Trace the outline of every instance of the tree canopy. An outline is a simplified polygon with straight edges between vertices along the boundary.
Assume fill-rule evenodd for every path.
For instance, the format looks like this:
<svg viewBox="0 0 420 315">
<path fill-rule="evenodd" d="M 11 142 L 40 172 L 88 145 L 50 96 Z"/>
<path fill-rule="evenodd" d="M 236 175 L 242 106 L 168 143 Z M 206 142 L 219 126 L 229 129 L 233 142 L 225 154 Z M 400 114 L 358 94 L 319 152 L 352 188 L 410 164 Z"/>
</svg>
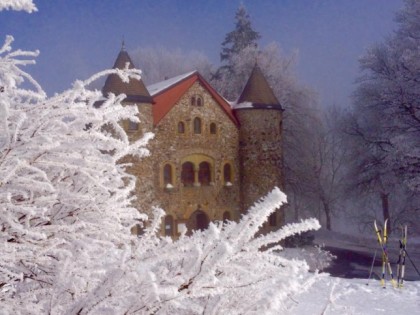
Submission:
<svg viewBox="0 0 420 315">
<path fill-rule="evenodd" d="M 226 98 L 230 100 L 235 100 L 238 96 L 246 78 L 242 73 L 238 73 L 238 69 L 237 65 L 238 61 L 250 52 L 257 51 L 258 46 L 257 41 L 261 37 L 259 33 L 253 30 L 250 17 L 242 4 L 237 11 L 235 17 L 236 22 L 234 30 L 226 34 L 224 41 L 222 43 L 222 47 L 220 56 L 222 64 L 213 75 L 213 83 L 220 83 L 218 86 L 220 93 Z M 223 84 L 232 81 L 242 83 L 240 84 L 230 84 L 226 86 Z"/>
<path fill-rule="evenodd" d="M 357 156 L 355 160 L 354 171 L 355 184 L 360 187 L 371 192 L 376 192 L 381 195 L 384 217 L 389 219 L 388 197 L 403 187 L 407 193 L 419 194 L 420 188 L 420 15 L 420 2 L 415 0 L 405 0 L 405 7 L 395 16 L 398 27 L 396 31 L 382 42 L 371 47 L 360 60 L 362 75 L 359 80 L 354 96 L 353 120 L 349 132 L 358 144 Z M 411 208 L 412 219 L 416 218 L 420 210 L 418 206 Z"/>
<path fill-rule="evenodd" d="M 224 41 L 222 43 L 222 51 L 220 55 L 221 61 L 225 62 L 229 65 L 234 55 L 238 54 L 244 49 L 248 47 L 258 47 L 257 41 L 261 38 L 260 34 L 253 29 L 251 25 L 251 20 L 249 15 L 247 12 L 245 7 L 242 4 L 238 9 L 235 16 L 236 21 L 234 30 L 226 34 Z"/>
</svg>

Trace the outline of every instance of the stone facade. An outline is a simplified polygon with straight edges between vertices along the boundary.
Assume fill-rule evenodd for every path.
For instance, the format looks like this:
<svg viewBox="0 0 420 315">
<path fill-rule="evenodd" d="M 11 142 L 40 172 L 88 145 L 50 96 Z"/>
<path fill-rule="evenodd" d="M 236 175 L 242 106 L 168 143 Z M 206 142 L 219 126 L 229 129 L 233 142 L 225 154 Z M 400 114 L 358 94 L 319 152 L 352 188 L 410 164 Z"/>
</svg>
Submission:
<svg viewBox="0 0 420 315">
<path fill-rule="evenodd" d="M 280 188 L 284 186 L 282 172 L 283 167 L 282 146 L 282 112 L 274 109 L 237 109 L 236 115 L 241 123 L 239 143 L 240 178 L 241 186 L 241 200 L 243 209 L 247 209 L 253 205 L 257 200 L 271 191 L 276 186 Z M 278 211 L 270 217 L 270 223 L 264 228 L 276 227 L 284 222 L 284 216 L 282 212 Z"/>
<path fill-rule="evenodd" d="M 282 111 L 279 103 L 261 106 L 261 98 L 254 108 L 252 98 L 255 93 L 249 90 L 243 101 L 247 106 L 238 105 L 236 109 L 219 95 L 198 73 L 194 72 L 180 77 L 170 79 L 146 88 L 139 89 L 137 94 L 131 89 L 127 98 L 126 106 L 138 106 L 141 123 L 137 125 L 126 121 L 121 122 L 131 141 L 135 140 L 150 130 L 155 136 L 148 146 L 152 156 L 138 160 L 128 157 L 121 161 L 133 163 L 128 170 L 138 178 L 135 194 L 138 198 L 135 205 L 140 211 L 148 213 L 153 205 L 163 208 L 166 214 L 161 231 L 163 235 L 178 237 L 184 228 L 189 233 L 194 230 L 206 228 L 210 221 L 237 220 L 254 202 L 277 186 L 282 187 L 282 160 L 281 141 Z M 273 229 L 283 224 L 283 217 L 280 212 L 267 222 L 267 229 Z M 153 99 L 153 102 L 137 102 L 129 101 L 137 98 L 144 100 Z M 107 91 L 112 91 L 112 84 L 107 84 Z M 267 87 L 263 86 L 257 91 L 264 91 Z M 123 57 L 127 58 L 125 51 Z"/>
<path fill-rule="evenodd" d="M 227 186 L 223 177 L 223 168 L 226 163 L 230 163 L 233 175 L 238 173 L 239 165 L 237 160 L 238 146 L 238 130 L 234 123 L 229 119 L 208 92 L 196 81 L 154 129 L 155 139 L 151 142 L 150 149 L 152 153 L 151 160 L 153 160 L 155 177 L 154 182 L 156 197 L 162 207 L 167 213 L 172 215 L 177 223 L 173 228 L 176 235 L 179 223 L 185 223 L 188 227 L 194 224 L 188 221 L 194 212 L 199 211 L 205 213 L 209 220 L 223 220 L 223 214 L 237 220 L 239 212 L 239 181 L 237 176 L 232 176 L 231 186 Z M 182 183 L 182 165 L 187 162 L 193 162 L 194 182 L 190 185 Z M 200 165 L 204 162 L 210 165 L 210 177 L 209 181 L 199 179 Z M 164 181 L 164 165 L 171 165 L 171 184 Z M 191 105 L 191 100 L 195 95 L 202 98 L 201 106 Z M 194 130 L 194 119 L 199 119 L 201 123 L 201 131 Z M 180 123 L 184 125 L 183 133 L 178 128 Z M 214 124 L 215 130 L 211 133 L 210 124 Z"/>
</svg>

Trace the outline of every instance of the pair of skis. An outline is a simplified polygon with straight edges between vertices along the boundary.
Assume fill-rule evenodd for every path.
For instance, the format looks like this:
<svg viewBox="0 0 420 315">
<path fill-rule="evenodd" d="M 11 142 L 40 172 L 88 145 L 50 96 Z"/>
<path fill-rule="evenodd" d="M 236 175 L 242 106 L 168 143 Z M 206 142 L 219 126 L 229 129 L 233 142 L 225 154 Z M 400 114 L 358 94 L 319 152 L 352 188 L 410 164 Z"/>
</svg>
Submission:
<svg viewBox="0 0 420 315">
<path fill-rule="evenodd" d="M 384 289 L 385 287 L 385 279 L 386 269 L 388 269 L 388 272 L 391 278 L 391 283 L 393 287 L 397 287 L 397 283 L 395 281 L 389 259 L 388 251 L 387 246 L 388 237 L 387 228 L 387 221 L 389 220 L 385 220 L 383 228 L 383 231 L 380 230 L 375 219 L 374 224 L 374 226 L 378 242 L 381 248 L 382 252 L 382 273 L 381 284 Z"/>
<path fill-rule="evenodd" d="M 407 241 L 407 225 L 401 228 L 401 232 L 399 257 L 397 263 L 397 281 L 395 281 L 389 259 L 388 251 L 387 246 L 388 237 L 387 226 L 387 220 L 384 221 L 383 232 L 379 229 L 375 219 L 374 224 L 375 232 L 382 251 L 382 273 L 381 284 L 384 289 L 385 287 L 385 279 L 386 269 L 388 269 L 389 274 L 391 278 L 391 284 L 395 287 L 403 288 L 405 269 L 405 260 L 407 253 L 406 249 Z"/>
</svg>

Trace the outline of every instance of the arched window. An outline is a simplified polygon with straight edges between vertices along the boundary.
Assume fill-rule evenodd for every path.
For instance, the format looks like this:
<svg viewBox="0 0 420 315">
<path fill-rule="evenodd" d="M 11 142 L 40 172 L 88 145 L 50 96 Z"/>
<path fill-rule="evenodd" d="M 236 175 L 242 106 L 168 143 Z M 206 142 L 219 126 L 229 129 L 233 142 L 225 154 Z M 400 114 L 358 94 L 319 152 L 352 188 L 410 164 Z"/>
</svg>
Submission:
<svg viewBox="0 0 420 315">
<path fill-rule="evenodd" d="M 164 222 L 165 226 L 165 236 L 171 236 L 171 237 L 175 234 L 173 233 L 174 227 L 174 221 L 172 216 L 171 215 L 167 215 L 165 218 Z"/>
<path fill-rule="evenodd" d="M 136 122 L 132 122 L 134 121 L 129 120 L 128 129 L 130 131 L 135 131 L 139 129 L 139 124 Z"/>
<path fill-rule="evenodd" d="M 207 162 L 201 162 L 199 165 L 199 181 L 201 185 L 209 185 L 211 181 L 211 179 L 210 164 Z"/>
<path fill-rule="evenodd" d="M 192 186 L 194 182 L 194 167 L 193 163 L 189 162 L 186 162 L 182 164 L 181 179 L 181 180 L 185 187 L 186 186 Z"/>
<path fill-rule="evenodd" d="M 211 123 L 210 126 L 210 133 L 212 134 L 216 134 L 217 130 L 216 125 L 215 123 Z"/>
<path fill-rule="evenodd" d="M 203 106 L 204 102 L 203 104 L 203 98 L 199 95 L 193 95 L 191 98 L 190 102 L 192 106 Z"/>
<path fill-rule="evenodd" d="M 202 230 L 207 229 L 210 222 L 210 221 L 207 215 L 204 211 L 200 210 L 196 210 L 196 211 L 192 213 L 187 223 L 188 229 L 190 233 L 194 230 Z"/>
<path fill-rule="evenodd" d="M 231 165 L 228 163 L 227 162 L 224 166 L 223 170 L 223 174 L 224 182 L 225 184 L 230 183 L 232 183 L 232 172 Z"/>
<path fill-rule="evenodd" d="M 201 119 L 197 117 L 194 120 L 194 133 L 197 134 L 201 134 Z"/>
<path fill-rule="evenodd" d="M 272 226 L 276 226 L 277 224 L 277 214 L 278 213 L 274 212 L 269 216 L 269 225 Z"/>
<path fill-rule="evenodd" d="M 206 214 L 205 213 L 200 211 L 200 212 L 197 213 L 196 218 L 196 226 L 197 230 L 202 230 L 207 229 L 209 224 L 209 220 Z"/>
<path fill-rule="evenodd" d="M 181 134 L 185 133 L 185 126 L 184 122 L 179 122 L 178 125 L 178 133 L 182 133 Z"/>
<path fill-rule="evenodd" d="M 229 212 L 227 211 L 226 210 L 223 214 L 223 222 L 226 223 L 231 220 L 231 216 Z"/>
<path fill-rule="evenodd" d="M 173 184 L 172 177 L 172 166 L 170 164 L 166 164 L 163 169 L 163 176 L 165 188 L 168 184 Z"/>
</svg>

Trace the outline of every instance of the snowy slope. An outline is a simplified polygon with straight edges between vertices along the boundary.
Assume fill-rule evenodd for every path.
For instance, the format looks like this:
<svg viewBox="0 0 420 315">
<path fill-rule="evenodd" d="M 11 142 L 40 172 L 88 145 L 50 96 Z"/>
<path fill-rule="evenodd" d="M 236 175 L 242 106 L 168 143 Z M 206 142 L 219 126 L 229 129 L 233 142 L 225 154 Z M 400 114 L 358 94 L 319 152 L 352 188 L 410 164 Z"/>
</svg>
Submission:
<svg viewBox="0 0 420 315">
<path fill-rule="evenodd" d="M 372 280 L 367 284 L 366 279 L 347 279 L 332 277 L 326 275 L 313 285 L 308 291 L 292 297 L 285 308 L 285 314 L 302 315 L 322 314 L 329 315 L 335 314 L 340 315 L 354 314 L 367 315 L 379 314 L 396 315 L 410 314 L 411 315 L 420 314 L 420 282 L 405 282 L 405 286 L 401 289 L 394 289 L 390 285 L 385 289 L 382 288 L 377 280 Z"/>
<path fill-rule="evenodd" d="M 420 277 L 407 259 L 406 264 L 407 278 L 416 281 L 406 281 L 403 288 L 399 289 L 393 288 L 388 280 L 386 289 L 382 288 L 377 277 L 381 271 L 381 258 L 377 243 L 374 237 L 368 238 L 321 230 L 314 232 L 316 244 L 332 250 L 340 254 L 329 269 L 345 277 L 356 277 L 351 279 L 333 276 L 325 272 L 320 275 L 320 279 L 306 291 L 290 297 L 283 314 L 302 315 L 322 314 L 327 315 L 337 314 L 342 315 L 353 314 L 370 315 L 374 314 L 399 315 L 407 314 L 420 315 Z M 326 256 L 319 251 L 309 247 L 302 249 L 286 249 L 284 255 L 303 257 L 307 259 L 312 268 L 322 268 L 322 261 Z M 420 239 L 412 238 L 408 245 L 408 249 L 416 266 L 420 268 Z M 392 262 L 398 258 L 397 239 L 390 239 L 391 255 Z M 377 255 L 372 278 L 368 280 L 372 259 L 376 249 Z M 396 270 L 395 263 L 392 270 Z"/>
</svg>

